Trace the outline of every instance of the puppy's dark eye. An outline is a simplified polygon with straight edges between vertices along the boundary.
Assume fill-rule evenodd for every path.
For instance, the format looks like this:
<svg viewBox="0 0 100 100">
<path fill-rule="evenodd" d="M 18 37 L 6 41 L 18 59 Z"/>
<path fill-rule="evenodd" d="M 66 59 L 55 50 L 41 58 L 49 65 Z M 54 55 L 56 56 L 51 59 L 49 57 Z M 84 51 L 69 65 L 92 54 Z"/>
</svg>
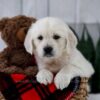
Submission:
<svg viewBox="0 0 100 100">
<path fill-rule="evenodd" d="M 40 35 L 38 38 L 38 40 L 43 40 L 43 36 Z"/>
<path fill-rule="evenodd" d="M 57 40 L 61 37 L 59 35 L 55 35 L 54 34 L 53 39 Z"/>
</svg>

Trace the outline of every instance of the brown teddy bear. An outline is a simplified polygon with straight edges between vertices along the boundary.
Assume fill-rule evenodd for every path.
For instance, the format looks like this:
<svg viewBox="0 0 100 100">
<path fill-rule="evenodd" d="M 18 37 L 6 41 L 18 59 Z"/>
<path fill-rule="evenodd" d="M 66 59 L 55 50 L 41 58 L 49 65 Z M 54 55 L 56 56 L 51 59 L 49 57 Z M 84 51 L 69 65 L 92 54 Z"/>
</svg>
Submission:
<svg viewBox="0 0 100 100">
<path fill-rule="evenodd" d="M 7 45 L 7 47 L 1 52 L 0 53 L 0 72 L 11 73 L 23 73 L 29 75 L 33 74 L 32 75 L 36 74 L 37 70 L 37 67 L 34 65 L 36 65 L 35 61 L 34 56 L 32 56 L 28 53 L 26 51 L 24 47 L 24 39 L 27 33 L 28 28 L 29 28 L 32 22 L 33 24 L 36 20 L 35 18 L 23 16 L 24 15 L 19 15 L 21 16 L 16 16 L 12 18 L 4 18 L 0 20 L 0 25 L 1 37 Z"/>
</svg>

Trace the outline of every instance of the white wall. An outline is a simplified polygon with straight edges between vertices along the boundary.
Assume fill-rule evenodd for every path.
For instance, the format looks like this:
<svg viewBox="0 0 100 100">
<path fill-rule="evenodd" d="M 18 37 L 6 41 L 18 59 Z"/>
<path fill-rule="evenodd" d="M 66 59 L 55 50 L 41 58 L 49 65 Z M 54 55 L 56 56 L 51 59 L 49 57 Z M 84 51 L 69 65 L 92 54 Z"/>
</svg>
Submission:
<svg viewBox="0 0 100 100">
<path fill-rule="evenodd" d="M 0 18 L 5 17 L 7 17 L 10 16 L 8 17 L 13 16 L 20 14 L 21 14 L 21 0 L 0 0 Z"/>
<path fill-rule="evenodd" d="M 23 14 L 31 16 L 35 16 L 35 17 L 39 18 L 47 16 L 52 16 L 59 17 L 63 19 L 67 22 L 72 23 L 78 23 L 82 22 L 91 23 L 100 22 L 100 0 L 0 0 L 0 17 L 9 16 L 14 16 L 19 14 Z"/>
<path fill-rule="evenodd" d="M 31 16 L 35 16 L 39 18 L 47 16 L 52 16 L 59 17 L 63 19 L 67 22 L 72 23 L 78 23 L 82 22 L 91 23 L 100 22 L 100 0 L 22 0 L 22 4 L 23 6 L 22 8 L 23 12 L 21 13 L 26 14 Z"/>
</svg>

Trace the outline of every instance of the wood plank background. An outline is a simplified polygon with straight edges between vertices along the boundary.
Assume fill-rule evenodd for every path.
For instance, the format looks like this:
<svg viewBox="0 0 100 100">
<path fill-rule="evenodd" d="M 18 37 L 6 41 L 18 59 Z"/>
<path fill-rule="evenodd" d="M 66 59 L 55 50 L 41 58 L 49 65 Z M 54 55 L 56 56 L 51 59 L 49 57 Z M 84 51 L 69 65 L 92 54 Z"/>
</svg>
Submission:
<svg viewBox="0 0 100 100">
<path fill-rule="evenodd" d="M 61 18 L 67 22 L 70 23 L 78 23 L 82 22 L 91 23 L 100 22 L 100 0 L 0 0 L 0 19 L 1 17 L 10 16 L 14 16 L 20 14 L 24 14 L 29 16 L 33 16 L 39 18 L 41 18 L 47 16 L 52 16 Z"/>
</svg>

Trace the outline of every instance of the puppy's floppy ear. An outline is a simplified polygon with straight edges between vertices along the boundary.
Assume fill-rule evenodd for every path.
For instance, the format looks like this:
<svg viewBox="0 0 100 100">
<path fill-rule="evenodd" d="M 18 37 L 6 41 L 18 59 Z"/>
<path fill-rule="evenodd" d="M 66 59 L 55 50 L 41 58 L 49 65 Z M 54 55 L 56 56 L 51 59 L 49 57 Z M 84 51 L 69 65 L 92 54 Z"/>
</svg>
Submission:
<svg viewBox="0 0 100 100">
<path fill-rule="evenodd" d="M 76 48 L 78 42 L 76 37 L 74 33 L 68 28 L 67 32 L 68 32 L 66 39 L 67 39 L 67 46 L 66 47 L 68 51 L 68 53 L 70 53 L 72 49 L 73 50 L 75 48 Z"/>
<path fill-rule="evenodd" d="M 24 44 L 26 51 L 32 55 L 33 53 L 33 43 L 31 30 L 30 28 L 25 38 Z"/>
</svg>

